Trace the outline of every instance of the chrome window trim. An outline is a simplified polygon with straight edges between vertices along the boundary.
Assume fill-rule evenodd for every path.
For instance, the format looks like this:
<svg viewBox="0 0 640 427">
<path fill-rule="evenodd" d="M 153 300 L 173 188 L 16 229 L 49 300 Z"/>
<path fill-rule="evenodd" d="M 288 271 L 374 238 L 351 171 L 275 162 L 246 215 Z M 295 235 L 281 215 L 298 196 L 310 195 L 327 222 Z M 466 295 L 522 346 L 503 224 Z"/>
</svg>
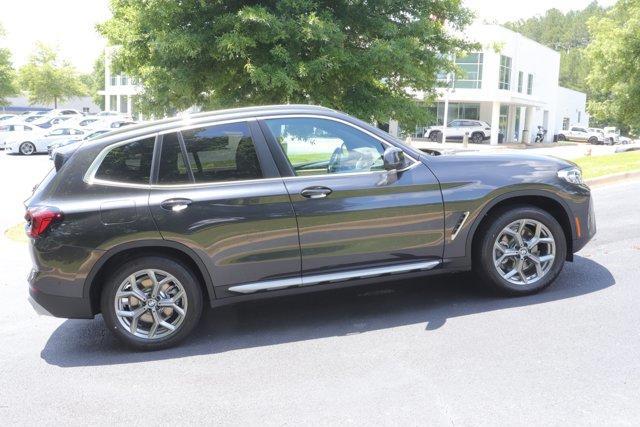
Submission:
<svg viewBox="0 0 640 427">
<path fill-rule="evenodd" d="M 161 130 L 140 136 L 132 137 L 105 147 L 96 157 L 82 179 L 89 185 L 102 185 L 106 186 L 155 190 L 172 189 L 181 189 L 224 186 L 283 180 L 295 180 L 318 179 L 322 177 L 336 177 L 383 174 L 390 172 L 383 170 L 315 175 L 306 175 L 287 177 L 264 178 L 243 180 L 211 182 L 176 184 L 139 184 L 97 179 L 95 175 L 100 165 L 110 150 L 120 146 L 143 139 L 154 137 L 180 131 L 203 127 L 243 122 L 247 123 L 278 118 L 315 118 L 329 120 L 341 123 L 356 129 L 374 138 L 387 147 L 396 147 L 382 138 L 361 127 L 342 119 L 319 114 L 299 113 L 287 113 L 270 115 L 218 120 L 212 119 L 194 123 L 188 123 L 174 128 Z M 421 163 L 403 150 L 406 157 L 411 161 L 410 165 L 396 172 L 403 172 L 409 170 Z"/>
<path fill-rule="evenodd" d="M 106 180 L 95 178 L 98 169 L 109 152 L 118 147 L 141 140 L 151 138 L 157 140 L 158 132 L 153 132 L 153 133 L 135 137 L 111 144 L 101 150 L 100 152 L 93 161 L 83 176 L 83 181 L 90 185 L 98 184 L 112 186 L 117 186 L 131 188 L 150 188 L 151 184 L 140 184 L 123 182 Z M 154 143 L 154 151 L 155 149 L 155 141 Z"/>
<path fill-rule="evenodd" d="M 340 282 L 355 279 L 371 278 L 391 274 L 407 273 L 409 272 L 430 270 L 441 264 L 441 260 L 432 260 L 413 263 L 370 268 L 331 273 L 311 275 L 284 279 L 275 279 L 232 286 L 227 289 L 228 291 L 243 294 L 249 294 L 261 291 L 268 291 L 279 290 L 294 287 L 300 287 L 311 286 L 325 283 Z"/>
</svg>

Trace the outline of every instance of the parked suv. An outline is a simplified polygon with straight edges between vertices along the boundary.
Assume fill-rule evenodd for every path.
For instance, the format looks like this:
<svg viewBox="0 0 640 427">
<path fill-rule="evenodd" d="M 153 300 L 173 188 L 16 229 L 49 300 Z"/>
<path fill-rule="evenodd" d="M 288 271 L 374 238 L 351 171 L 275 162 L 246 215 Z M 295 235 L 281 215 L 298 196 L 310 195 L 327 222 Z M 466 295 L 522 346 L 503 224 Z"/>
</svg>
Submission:
<svg viewBox="0 0 640 427">
<path fill-rule="evenodd" d="M 204 305 L 213 307 L 240 301 L 366 284 L 392 279 L 423 277 L 427 287 L 429 275 L 473 269 L 486 284 L 505 295 L 525 295 L 540 291 L 552 283 L 572 254 L 582 248 L 596 232 L 589 188 L 582 183 L 580 170 L 573 163 L 555 158 L 515 154 L 493 155 L 428 155 L 407 146 L 377 128 L 342 113 L 320 107 L 288 105 L 227 110 L 125 127 L 98 138 L 62 147 L 54 153 L 54 168 L 26 202 L 27 231 L 34 265 L 28 280 L 31 300 L 38 311 L 69 318 L 91 318 L 100 312 L 111 331 L 126 343 L 140 349 L 157 349 L 175 344 L 195 327 Z"/>
<path fill-rule="evenodd" d="M 591 129 L 579 126 L 572 126 L 567 130 L 562 130 L 558 133 L 557 138 L 558 141 L 566 141 L 587 142 L 591 144 L 600 144 L 604 142 L 604 133 L 598 130 L 591 130 Z"/>
<path fill-rule="evenodd" d="M 465 134 L 468 134 L 470 141 L 474 143 L 480 143 L 490 138 L 491 128 L 485 121 L 461 119 L 449 122 L 446 131 L 446 138 L 453 140 L 462 140 Z M 425 132 L 425 133 L 431 141 L 438 142 L 442 141 L 444 126 L 430 126 Z"/>
</svg>

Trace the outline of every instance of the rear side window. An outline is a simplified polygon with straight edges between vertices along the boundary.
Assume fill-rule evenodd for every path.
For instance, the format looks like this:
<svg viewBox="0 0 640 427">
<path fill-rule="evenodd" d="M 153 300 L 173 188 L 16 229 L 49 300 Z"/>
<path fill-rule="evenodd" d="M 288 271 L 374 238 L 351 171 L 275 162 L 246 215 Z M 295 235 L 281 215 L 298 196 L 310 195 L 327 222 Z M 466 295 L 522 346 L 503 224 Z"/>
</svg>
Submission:
<svg viewBox="0 0 640 427">
<path fill-rule="evenodd" d="M 137 184 L 149 184 L 155 137 L 150 137 L 115 147 L 108 152 L 95 174 L 95 178 L 108 181 Z"/>
<path fill-rule="evenodd" d="M 162 148 L 158 173 L 158 184 L 183 184 L 192 182 L 189 176 L 188 168 L 181 149 L 177 133 L 171 133 L 163 136 L 162 144 Z"/>
<path fill-rule="evenodd" d="M 193 174 L 196 183 L 202 183 L 241 180 L 258 179 L 263 177 L 262 172 L 252 138 L 246 122 L 216 125 L 186 130 L 181 133 L 187 153 L 187 162 Z M 180 156 L 176 155 L 173 173 L 180 173 Z M 161 175 L 158 179 L 164 179 Z"/>
</svg>

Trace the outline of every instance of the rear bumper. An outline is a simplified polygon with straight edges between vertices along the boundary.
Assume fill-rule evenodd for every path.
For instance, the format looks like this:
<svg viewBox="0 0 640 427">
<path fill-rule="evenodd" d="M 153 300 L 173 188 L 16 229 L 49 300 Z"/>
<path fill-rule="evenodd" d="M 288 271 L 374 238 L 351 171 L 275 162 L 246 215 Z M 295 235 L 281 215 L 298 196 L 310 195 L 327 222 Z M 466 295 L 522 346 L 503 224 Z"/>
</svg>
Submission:
<svg viewBox="0 0 640 427">
<path fill-rule="evenodd" d="M 42 275 L 35 269 L 30 272 L 28 279 L 29 285 L 29 295 L 28 299 L 34 309 L 38 314 L 64 318 L 71 318 L 88 319 L 94 317 L 90 299 L 86 298 L 52 294 L 44 291 L 42 289 L 51 288 L 51 285 L 65 285 L 61 284 L 53 283 L 50 276 Z"/>
</svg>

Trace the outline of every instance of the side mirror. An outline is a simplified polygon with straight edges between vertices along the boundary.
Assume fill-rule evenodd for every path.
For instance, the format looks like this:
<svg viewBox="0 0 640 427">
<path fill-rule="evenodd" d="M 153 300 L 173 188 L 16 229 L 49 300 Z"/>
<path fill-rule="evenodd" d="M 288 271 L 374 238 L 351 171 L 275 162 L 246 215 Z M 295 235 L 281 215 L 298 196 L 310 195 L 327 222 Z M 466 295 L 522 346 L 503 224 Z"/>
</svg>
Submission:
<svg viewBox="0 0 640 427">
<path fill-rule="evenodd" d="M 392 170 L 396 170 L 400 169 L 404 166 L 405 162 L 404 152 L 400 149 L 396 147 L 389 147 L 384 151 L 383 156 L 384 168 L 389 171 Z"/>
</svg>

